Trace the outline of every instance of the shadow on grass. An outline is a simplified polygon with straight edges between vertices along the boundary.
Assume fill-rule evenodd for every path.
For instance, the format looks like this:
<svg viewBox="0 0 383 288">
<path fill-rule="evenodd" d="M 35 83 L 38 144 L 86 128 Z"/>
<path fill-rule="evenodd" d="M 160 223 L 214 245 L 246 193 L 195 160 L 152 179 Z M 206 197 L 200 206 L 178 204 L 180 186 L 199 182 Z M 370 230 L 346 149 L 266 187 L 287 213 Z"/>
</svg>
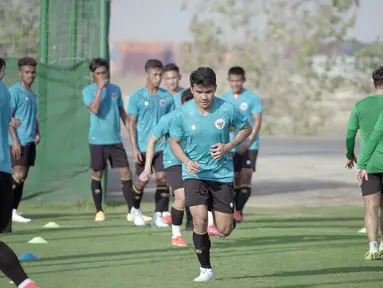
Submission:
<svg viewBox="0 0 383 288">
<path fill-rule="evenodd" d="M 230 246 L 240 247 L 245 246 L 257 246 L 279 244 L 287 245 L 292 244 L 316 243 L 320 242 L 337 241 L 342 241 L 346 242 L 353 241 L 361 239 L 365 240 L 365 235 L 356 234 L 352 236 L 348 235 L 295 235 L 265 236 L 252 237 L 240 238 L 229 238 L 228 241 L 215 242 L 214 245 L 219 247 Z"/>
<path fill-rule="evenodd" d="M 141 235 L 150 236 L 154 234 L 156 235 L 165 233 L 169 234 L 169 230 L 159 230 L 153 229 L 149 232 L 145 232 L 141 230 L 140 231 L 136 230 L 136 232 L 130 233 L 132 232 L 129 233 L 125 230 L 120 230 L 120 232 L 116 233 L 106 233 L 96 234 L 78 235 L 56 236 L 53 237 L 49 236 L 49 233 L 41 233 L 40 235 L 44 236 L 45 238 L 48 242 L 58 240 L 58 241 L 63 240 L 68 240 L 89 239 L 95 239 L 95 238 L 99 239 L 103 238 L 120 237 L 127 237 L 135 235 Z M 14 244 L 26 243 L 26 241 L 24 240 L 18 241 L 14 241 L 10 240 L 9 243 Z"/>
<path fill-rule="evenodd" d="M 81 226 L 53 228 L 48 228 L 40 229 L 42 228 L 34 229 L 22 230 L 18 231 L 13 230 L 13 232 L 9 234 L 3 234 L 6 235 L 15 236 L 19 235 L 38 234 L 42 234 L 56 232 L 60 232 L 82 230 L 80 231 L 87 230 L 91 230 L 95 229 L 96 230 L 103 229 L 124 228 L 130 228 L 134 229 L 135 227 L 127 225 L 123 225 L 119 224 L 121 225 L 105 225 L 85 226 Z M 15 227 L 18 228 L 20 227 Z"/>
<path fill-rule="evenodd" d="M 260 225 L 250 226 L 244 226 L 242 225 L 237 227 L 238 230 L 255 230 L 260 229 L 258 230 L 267 229 L 304 229 L 302 228 L 309 229 L 337 229 L 335 230 L 344 229 L 355 229 L 359 230 L 364 226 L 363 222 L 362 220 L 360 224 L 345 224 L 347 225 L 340 224 L 342 225 L 328 224 L 314 225 L 306 224 L 292 225 L 288 224 L 284 225 L 282 224 L 278 225 L 278 223 L 271 223 L 268 225 L 260 223 L 258 224 Z"/>
<path fill-rule="evenodd" d="M 339 267 L 311 270 L 293 271 L 289 271 L 277 273 L 266 275 L 256 275 L 238 276 L 227 278 L 215 278 L 218 280 L 227 280 L 231 279 L 235 280 L 244 279 L 251 279 L 262 278 L 269 277 L 267 278 L 276 277 L 290 277 L 309 276 L 328 275 L 345 273 L 343 274 L 350 273 L 373 272 L 382 272 L 382 267 L 376 267 L 370 266 L 368 267 L 362 266 L 360 267 Z M 295 285 L 293 286 L 282 286 L 285 287 L 298 287 Z M 314 284 L 319 286 L 319 283 Z M 297 286 L 300 287 L 306 287 L 306 286 Z M 366 283 L 366 280 L 362 281 Z M 340 282 L 334 282 L 335 284 Z M 329 284 L 328 282 L 323 284 Z M 307 286 L 308 287 L 312 286 Z"/>
<path fill-rule="evenodd" d="M 362 221 L 363 221 L 363 215 L 360 216 L 362 217 L 300 217 L 278 218 L 263 218 L 246 220 L 246 223 L 253 223 L 251 222 L 260 223 L 300 223 L 309 222 L 307 223 L 314 222 L 337 222 L 337 223 L 341 222 Z M 256 213 L 253 215 L 256 216 Z"/>
</svg>

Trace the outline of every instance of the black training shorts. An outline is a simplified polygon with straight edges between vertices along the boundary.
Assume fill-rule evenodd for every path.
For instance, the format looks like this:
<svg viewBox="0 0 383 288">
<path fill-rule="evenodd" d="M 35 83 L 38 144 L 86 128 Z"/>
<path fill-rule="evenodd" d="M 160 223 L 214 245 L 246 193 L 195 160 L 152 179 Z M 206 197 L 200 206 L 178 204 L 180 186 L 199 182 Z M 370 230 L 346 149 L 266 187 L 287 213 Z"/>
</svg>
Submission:
<svg viewBox="0 0 383 288">
<path fill-rule="evenodd" d="M 129 167 L 127 156 L 126 152 L 121 142 L 120 144 L 102 145 L 96 145 L 90 144 L 90 150 L 91 166 L 92 170 L 97 171 L 103 171 L 106 166 L 107 161 L 109 160 L 112 168 L 122 168 Z"/>
<path fill-rule="evenodd" d="M 361 185 L 362 196 L 366 196 L 371 195 L 377 193 L 382 193 L 383 191 L 383 173 L 370 173 L 366 176 L 368 176 L 368 181 L 363 181 Z"/>
<path fill-rule="evenodd" d="M 161 172 L 165 171 L 165 169 L 163 163 L 163 152 L 155 152 L 152 161 L 152 171 L 157 172 Z M 135 163 L 136 175 L 139 175 L 144 171 L 146 158 L 146 154 L 145 152 L 140 154 L 142 154 L 142 162 L 140 163 Z"/>
<path fill-rule="evenodd" d="M 167 176 L 167 181 L 169 188 L 170 186 L 173 192 L 178 189 L 184 188 L 184 182 L 182 178 L 182 165 L 175 165 L 165 169 Z"/>
<path fill-rule="evenodd" d="M 234 185 L 232 182 L 228 183 L 207 180 L 193 179 L 184 179 L 185 197 L 185 205 L 188 206 L 206 205 L 210 211 L 211 210 L 229 214 L 233 214 L 234 210 Z"/>
<path fill-rule="evenodd" d="M 36 146 L 34 142 L 32 143 L 28 143 L 22 146 L 21 156 L 18 160 L 13 156 L 12 151 L 12 146 L 10 146 L 10 150 L 11 156 L 12 167 L 17 166 L 23 166 L 30 167 L 35 165 L 36 153 Z"/>
</svg>

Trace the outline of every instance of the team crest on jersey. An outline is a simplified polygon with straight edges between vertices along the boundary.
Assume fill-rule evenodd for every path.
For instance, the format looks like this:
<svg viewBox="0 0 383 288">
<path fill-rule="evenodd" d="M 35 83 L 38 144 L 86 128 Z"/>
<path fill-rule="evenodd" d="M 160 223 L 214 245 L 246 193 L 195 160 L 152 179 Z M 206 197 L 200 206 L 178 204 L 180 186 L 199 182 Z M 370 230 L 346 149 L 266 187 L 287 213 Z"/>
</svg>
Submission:
<svg viewBox="0 0 383 288">
<path fill-rule="evenodd" d="M 241 102 L 240 108 L 242 111 L 246 111 L 248 108 L 248 104 L 244 102 L 242 104 Z"/>
<path fill-rule="evenodd" d="M 159 100 L 160 106 L 164 107 L 166 104 L 166 100 L 162 99 L 160 101 Z"/>
<path fill-rule="evenodd" d="M 144 104 L 146 106 L 148 106 L 149 102 L 147 101 L 145 101 Z"/>
<path fill-rule="evenodd" d="M 112 98 L 115 99 L 117 98 L 117 94 L 113 92 L 111 95 Z"/>
<path fill-rule="evenodd" d="M 225 121 L 223 119 L 219 119 L 215 121 L 215 124 L 216 128 L 220 130 L 224 128 L 225 126 Z"/>
</svg>

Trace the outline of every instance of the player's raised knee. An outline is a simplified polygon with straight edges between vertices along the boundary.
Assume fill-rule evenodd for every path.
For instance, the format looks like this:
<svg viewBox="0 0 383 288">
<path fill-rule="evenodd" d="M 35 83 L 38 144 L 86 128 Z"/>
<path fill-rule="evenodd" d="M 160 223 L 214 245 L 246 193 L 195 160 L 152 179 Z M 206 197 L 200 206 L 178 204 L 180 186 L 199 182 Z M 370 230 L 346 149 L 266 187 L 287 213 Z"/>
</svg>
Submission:
<svg viewBox="0 0 383 288">
<path fill-rule="evenodd" d="M 216 223 L 216 227 L 218 232 L 222 234 L 226 237 L 230 235 L 234 229 L 232 221 L 228 223 Z"/>
</svg>

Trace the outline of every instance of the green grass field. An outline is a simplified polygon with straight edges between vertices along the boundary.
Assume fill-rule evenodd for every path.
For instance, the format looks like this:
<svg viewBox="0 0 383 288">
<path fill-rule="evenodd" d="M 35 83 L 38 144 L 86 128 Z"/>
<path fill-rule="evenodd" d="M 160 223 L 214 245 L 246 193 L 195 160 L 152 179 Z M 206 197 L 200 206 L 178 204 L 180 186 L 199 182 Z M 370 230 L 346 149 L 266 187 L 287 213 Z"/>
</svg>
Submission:
<svg viewBox="0 0 383 288">
<path fill-rule="evenodd" d="M 176 288 L 197 287 L 289 287 L 293 288 L 314 287 L 361 287 L 366 284 L 370 287 L 381 287 L 383 279 L 383 261 L 365 261 L 363 257 L 368 247 L 366 235 L 356 233 L 363 226 L 362 207 L 322 207 L 295 209 L 248 209 L 246 223 L 238 225 L 233 234 L 226 240 L 212 239 L 212 263 L 215 270 L 215 281 L 208 283 L 193 283 L 194 277 L 198 276 L 199 266 L 193 250 L 190 232 L 183 232 L 190 246 L 186 248 L 173 248 L 170 244 L 171 229 L 145 228 L 136 228 L 126 221 L 125 206 L 106 207 L 107 222 L 103 223 L 95 223 L 93 209 L 87 208 L 69 208 L 61 207 L 35 208 L 23 205 L 22 210 L 25 215 L 34 219 L 32 223 L 25 225 L 15 224 L 13 235 L 0 236 L 19 254 L 29 252 L 34 253 L 42 259 L 35 262 L 22 262 L 32 279 L 44 288 L 136 287 Z M 49 244 L 28 244 L 29 239 L 39 236 L 47 240 Z M 41 227 L 51 220 L 62 226 L 57 229 L 48 229 Z M 0 287 L 12 287 L 5 278 L 1 276 Z M 151 206 L 144 206 L 146 212 L 150 211 Z"/>
</svg>

